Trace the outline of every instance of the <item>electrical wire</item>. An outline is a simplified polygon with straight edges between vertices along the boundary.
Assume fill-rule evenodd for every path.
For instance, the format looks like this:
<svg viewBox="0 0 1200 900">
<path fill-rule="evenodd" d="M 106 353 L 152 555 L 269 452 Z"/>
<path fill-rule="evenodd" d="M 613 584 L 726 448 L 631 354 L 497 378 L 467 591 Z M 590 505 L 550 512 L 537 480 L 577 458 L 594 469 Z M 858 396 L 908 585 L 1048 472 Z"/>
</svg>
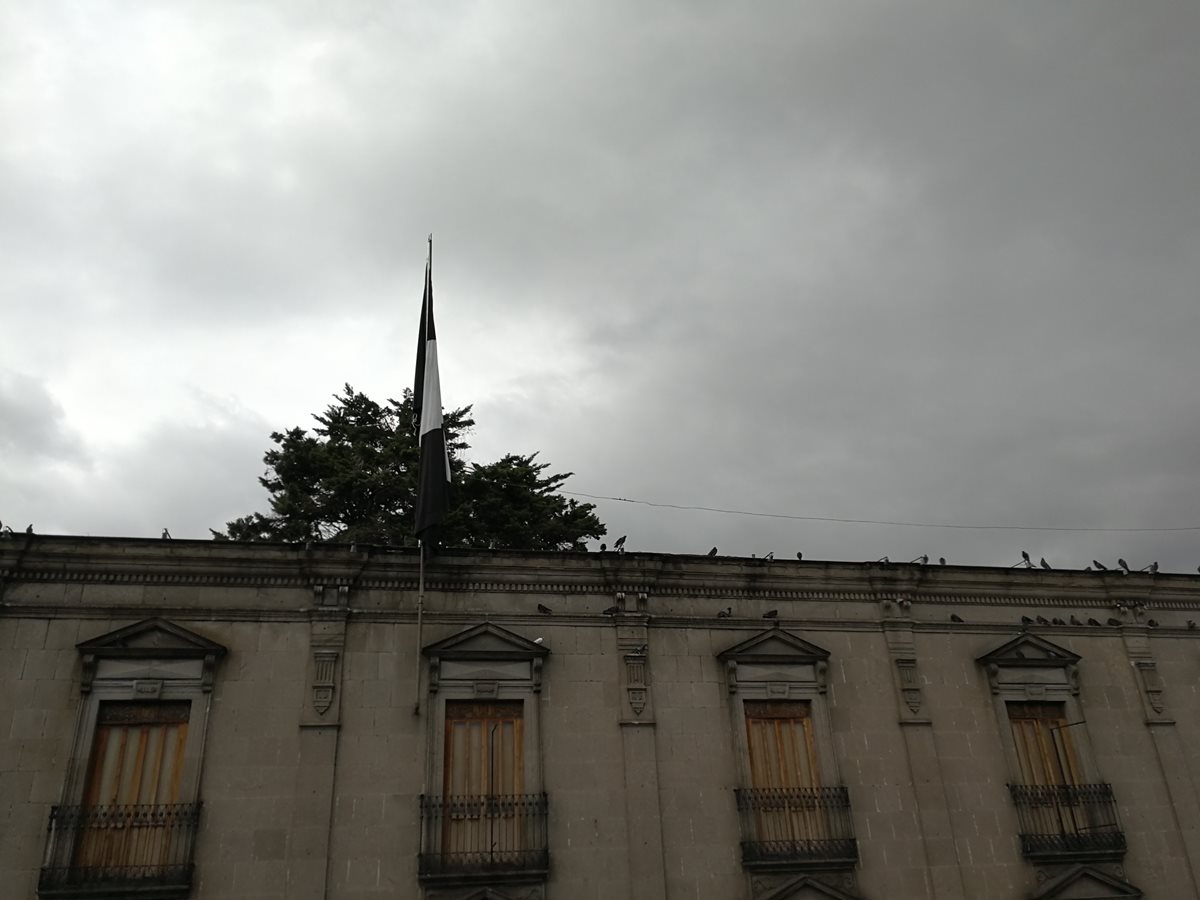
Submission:
<svg viewBox="0 0 1200 900">
<path fill-rule="evenodd" d="M 1036 532 L 1069 532 L 1092 533 L 1108 532 L 1123 533 L 1146 532 L 1185 532 L 1200 531 L 1200 526 L 1126 528 L 1122 527 L 1075 527 L 939 523 L 796 515 L 720 508 L 696 505 L 664 503 L 638 499 L 560 490 L 561 494 L 595 500 L 605 500 L 674 510 L 698 511 L 763 518 L 832 523 L 939 529 L 1029 531 Z"/>
</svg>

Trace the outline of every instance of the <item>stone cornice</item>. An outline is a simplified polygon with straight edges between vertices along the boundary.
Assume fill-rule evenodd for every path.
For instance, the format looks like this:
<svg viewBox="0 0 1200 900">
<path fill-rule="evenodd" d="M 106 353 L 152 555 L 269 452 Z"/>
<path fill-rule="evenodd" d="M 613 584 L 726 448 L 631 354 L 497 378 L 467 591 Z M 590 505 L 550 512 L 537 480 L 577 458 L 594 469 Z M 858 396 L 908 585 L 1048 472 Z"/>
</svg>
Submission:
<svg viewBox="0 0 1200 900">
<path fill-rule="evenodd" d="M 955 566 L 775 560 L 641 553 L 528 552 L 455 550 L 442 552 L 426 569 L 426 590 L 440 592 L 607 595 L 642 592 L 657 600 L 699 598 L 722 600 L 754 599 L 809 602 L 876 603 L 882 599 L 902 599 L 921 604 L 1018 606 L 1056 608 L 1111 607 L 1117 603 L 1143 605 L 1159 609 L 1200 610 L 1200 578 L 1196 575 L 1032 570 Z M 414 591 L 418 585 L 416 549 L 326 544 L 289 544 L 25 535 L 0 545 L 0 579 L 7 585 L 35 582 L 163 586 L 302 588 L 318 585 L 347 587 L 359 591 Z"/>
</svg>

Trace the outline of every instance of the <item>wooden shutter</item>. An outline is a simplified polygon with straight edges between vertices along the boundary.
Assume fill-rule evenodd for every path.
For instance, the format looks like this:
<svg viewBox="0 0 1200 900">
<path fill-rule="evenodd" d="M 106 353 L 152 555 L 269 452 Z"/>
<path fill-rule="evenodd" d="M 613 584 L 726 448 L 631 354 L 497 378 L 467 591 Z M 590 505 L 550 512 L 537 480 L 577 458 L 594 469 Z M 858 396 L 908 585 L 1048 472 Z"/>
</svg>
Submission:
<svg viewBox="0 0 1200 900">
<path fill-rule="evenodd" d="M 1062 703 L 1032 702 L 1008 702 L 1007 708 L 1019 765 L 1022 783 L 1030 785 L 1074 785 L 1082 783 L 1078 761 Z"/>
<path fill-rule="evenodd" d="M 190 714 L 190 701 L 150 703 L 124 702 L 103 702 L 99 709 L 84 800 L 84 806 L 168 804 L 178 802 L 183 758 Z"/>
<path fill-rule="evenodd" d="M 100 703 L 83 799 L 82 823 L 74 855 L 76 868 L 126 873 L 134 877 L 151 877 L 173 857 L 174 816 L 162 808 L 180 802 L 180 788 L 191 701 L 145 703 L 114 701 Z"/>
<path fill-rule="evenodd" d="M 533 846 L 530 831 L 534 821 L 529 818 L 524 800 L 523 701 L 447 701 L 445 717 L 444 803 L 445 809 L 442 831 L 442 852 L 467 865 L 474 862 L 491 864 L 520 857 L 521 852 Z"/>
<path fill-rule="evenodd" d="M 819 770 L 814 746 L 810 703 L 805 701 L 744 701 L 753 788 L 809 788 L 819 786 Z"/>
<path fill-rule="evenodd" d="M 472 701 L 447 701 L 445 721 L 444 795 L 509 795 L 523 793 L 523 703 L 519 701 L 476 702 Z"/>
<path fill-rule="evenodd" d="M 818 764 L 813 741 L 811 703 L 804 701 L 744 701 L 753 791 L 755 833 L 760 841 L 777 846 L 792 846 L 828 839 L 830 832 L 829 816 L 820 801 Z"/>
</svg>

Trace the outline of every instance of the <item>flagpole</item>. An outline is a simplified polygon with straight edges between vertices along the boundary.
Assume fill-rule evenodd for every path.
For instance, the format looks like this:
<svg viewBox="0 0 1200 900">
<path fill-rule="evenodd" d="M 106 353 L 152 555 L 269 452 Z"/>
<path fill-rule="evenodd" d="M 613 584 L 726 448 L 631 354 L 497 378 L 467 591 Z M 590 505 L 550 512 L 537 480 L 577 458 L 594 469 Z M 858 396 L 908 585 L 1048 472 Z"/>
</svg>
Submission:
<svg viewBox="0 0 1200 900">
<path fill-rule="evenodd" d="M 419 578 L 417 602 L 417 617 L 414 690 L 414 704 L 413 715 L 420 715 L 421 699 L 421 659 L 423 616 L 424 586 L 424 542 L 418 539 L 419 563 Z"/>
<path fill-rule="evenodd" d="M 426 274 L 414 391 L 414 401 L 420 412 L 417 423 L 417 433 L 420 450 L 420 473 L 415 507 L 419 562 L 413 715 L 421 715 L 421 676 L 425 579 L 424 575 L 427 538 L 434 534 L 433 527 L 445 515 L 446 491 L 450 475 L 449 462 L 445 444 L 435 348 L 431 357 L 426 358 L 426 350 L 436 342 L 432 310 L 432 233 L 429 233 Z M 431 415 L 424 402 L 427 389 L 432 385 L 429 397 L 436 418 L 431 420 L 431 432 L 436 436 L 444 461 L 446 481 L 441 484 L 440 505 L 426 495 L 426 482 L 428 477 L 425 441 L 426 416 Z M 432 367 L 432 381 L 427 379 L 430 364 Z M 437 423 L 437 429 L 432 429 L 432 421 Z M 427 501 L 432 505 L 428 508 L 424 505 Z M 430 449 L 437 445 L 431 443 Z"/>
</svg>

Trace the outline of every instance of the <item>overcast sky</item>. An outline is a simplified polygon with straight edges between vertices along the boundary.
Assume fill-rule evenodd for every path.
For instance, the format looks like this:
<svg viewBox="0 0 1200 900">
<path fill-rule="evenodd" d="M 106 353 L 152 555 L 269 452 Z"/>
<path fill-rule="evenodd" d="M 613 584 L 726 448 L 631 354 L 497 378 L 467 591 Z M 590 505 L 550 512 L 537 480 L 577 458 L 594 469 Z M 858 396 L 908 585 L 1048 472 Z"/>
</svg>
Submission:
<svg viewBox="0 0 1200 900">
<path fill-rule="evenodd" d="M 345 381 L 381 400 L 410 384 L 427 233 L 434 232 L 439 349 L 445 405 L 475 404 L 474 460 L 537 450 L 582 493 L 795 516 L 1092 529 L 1200 527 L 1200 4 L 1085 0 L 1044 3 L 678 3 L 0 3 L 0 521 L 42 533 L 195 537 L 268 504 L 258 480 L 270 431 L 309 423 Z M 1063 568 L 1118 560 L 1193 573 L 1200 562 L 1200 530 L 1117 532 L 933 529 L 740 516 L 598 501 L 600 517 L 634 549 L 859 560 L 947 556 L 952 564 L 1011 565 L 1024 549 Z"/>
</svg>

